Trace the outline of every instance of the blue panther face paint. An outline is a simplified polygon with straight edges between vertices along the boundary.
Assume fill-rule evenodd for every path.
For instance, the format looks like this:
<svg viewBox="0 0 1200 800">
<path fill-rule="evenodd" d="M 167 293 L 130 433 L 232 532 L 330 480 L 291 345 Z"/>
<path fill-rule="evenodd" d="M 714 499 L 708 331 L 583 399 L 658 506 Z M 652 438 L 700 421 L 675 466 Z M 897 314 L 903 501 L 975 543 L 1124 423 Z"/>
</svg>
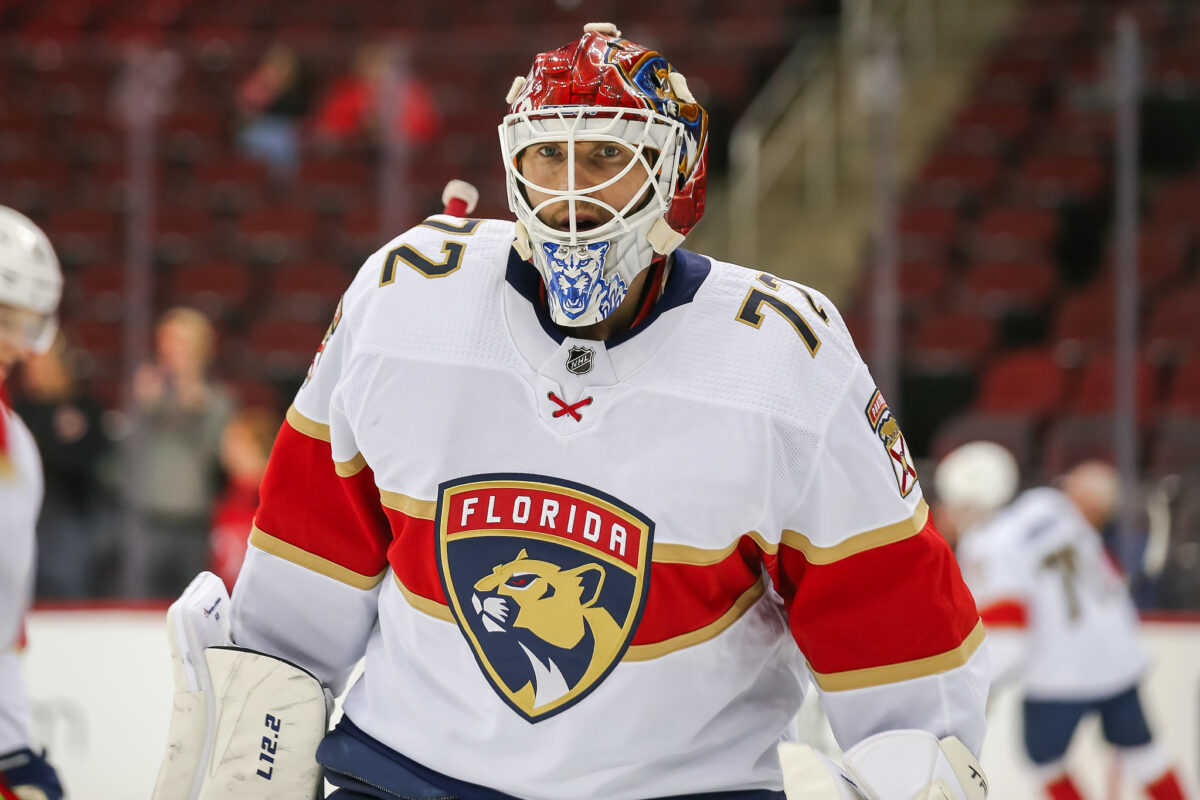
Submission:
<svg viewBox="0 0 1200 800">
<path fill-rule="evenodd" d="M 545 241 L 542 246 L 550 272 L 550 279 L 547 283 L 549 301 L 568 319 L 574 320 L 591 311 L 598 310 L 602 319 L 621 303 L 627 293 L 627 283 L 618 275 L 611 275 L 608 280 L 603 279 L 605 259 L 610 247 L 609 241 L 575 246 Z"/>
</svg>

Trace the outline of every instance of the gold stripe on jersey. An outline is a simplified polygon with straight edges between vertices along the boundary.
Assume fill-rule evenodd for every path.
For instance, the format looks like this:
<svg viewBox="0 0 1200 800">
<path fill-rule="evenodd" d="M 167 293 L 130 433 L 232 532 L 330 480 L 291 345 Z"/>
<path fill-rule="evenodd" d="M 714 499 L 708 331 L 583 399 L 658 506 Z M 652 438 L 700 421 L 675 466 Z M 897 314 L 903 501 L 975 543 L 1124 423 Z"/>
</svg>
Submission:
<svg viewBox="0 0 1200 800">
<path fill-rule="evenodd" d="M 814 545 L 805 535 L 789 530 L 783 530 L 783 543 L 802 552 L 810 564 L 828 564 L 865 551 L 906 539 L 919 533 L 926 524 L 929 511 L 926 501 L 920 500 L 913 516 L 905 520 L 855 535 L 837 545 L 826 547 Z M 779 546 L 768 542 L 758 531 L 748 531 L 727 546 L 719 549 L 708 549 L 686 545 L 655 542 L 653 549 L 653 563 L 676 563 L 700 566 L 708 566 L 721 562 L 734 552 L 742 537 L 750 537 L 764 554 L 772 555 L 777 552 Z"/>
<path fill-rule="evenodd" d="M 817 684 L 824 691 L 841 691 L 867 688 L 944 673 L 966 664 L 985 638 L 984 628 L 981 620 L 958 647 L 940 654 L 920 659 L 877 667 L 824 674 L 810 669 Z"/>
<path fill-rule="evenodd" d="M 393 572 L 394 582 L 409 604 L 416 610 L 443 621 L 452 623 L 456 622 L 450 609 L 447 605 L 416 594 L 407 588 Z"/>
<path fill-rule="evenodd" d="M 655 542 L 653 549 L 653 563 L 675 563 L 698 566 L 708 566 L 719 563 L 725 559 L 735 551 L 743 537 L 751 537 L 762 552 L 773 555 L 777 550 L 777 545 L 771 544 L 757 531 L 748 531 L 726 547 L 718 549 L 707 549 L 686 545 Z"/>
<path fill-rule="evenodd" d="M 286 415 L 287 422 L 294 430 L 312 438 L 327 442 L 331 442 L 330 426 L 307 418 L 293 405 L 288 408 Z M 334 461 L 335 473 L 344 478 L 352 477 L 362 471 L 366 466 L 366 462 L 361 453 L 356 453 L 354 457 L 347 461 Z"/>
<path fill-rule="evenodd" d="M 808 562 L 815 565 L 829 564 L 866 551 L 898 542 L 916 535 L 923 529 L 928 519 L 929 508 L 923 499 L 918 502 L 916 510 L 912 516 L 904 520 L 852 536 L 839 544 L 827 547 L 815 545 L 809 538 L 795 531 L 783 530 L 782 543 L 802 552 Z"/>
<path fill-rule="evenodd" d="M 364 456 L 360 453 L 356 453 L 355 457 L 347 461 L 342 462 L 334 461 L 335 471 L 340 477 L 347 478 L 352 477 L 362 471 L 367 465 Z"/>
<path fill-rule="evenodd" d="M 330 426 L 307 418 L 293 405 L 288 408 L 286 415 L 286 419 L 293 429 L 310 437 L 326 442 L 331 442 Z"/>
<path fill-rule="evenodd" d="M 744 615 L 759 599 L 765 592 L 765 582 L 761 577 L 757 582 L 744 592 L 722 616 L 704 627 L 652 644 L 630 646 L 623 657 L 622 661 L 643 661 L 655 659 L 680 650 L 711 640 L 723 632 Z"/>
<path fill-rule="evenodd" d="M 424 501 L 395 492 L 380 490 L 381 503 L 386 507 L 402 513 L 410 517 L 429 520 L 433 520 L 436 510 L 436 501 Z"/>
<path fill-rule="evenodd" d="M 255 525 L 252 529 L 249 539 L 250 545 L 304 568 L 361 590 L 370 590 L 381 582 L 388 568 L 373 576 L 363 575 L 284 541 L 261 530 Z"/>
</svg>

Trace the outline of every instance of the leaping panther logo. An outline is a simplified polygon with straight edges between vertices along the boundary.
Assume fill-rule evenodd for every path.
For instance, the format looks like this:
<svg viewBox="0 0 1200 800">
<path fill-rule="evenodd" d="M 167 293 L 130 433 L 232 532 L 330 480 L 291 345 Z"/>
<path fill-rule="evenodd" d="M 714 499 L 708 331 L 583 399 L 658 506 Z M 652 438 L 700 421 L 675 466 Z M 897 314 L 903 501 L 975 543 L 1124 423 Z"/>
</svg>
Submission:
<svg viewBox="0 0 1200 800">
<path fill-rule="evenodd" d="M 550 242 L 542 244 L 552 278 L 548 283 L 549 296 L 569 319 L 577 319 L 594 306 L 604 317 L 623 300 L 627 291 L 627 285 L 619 276 L 613 275 L 607 281 L 603 277 L 603 270 L 610 243 L 604 242 L 574 246 Z"/>
<path fill-rule="evenodd" d="M 597 605 L 605 579 L 605 567 L 595 562 L 567 570 L 549 562 L 532 559 L 523 548 L 514 560 L 495 566 L 491 574 L 476 582 L 471 604 L 488 632 L 510 638 L 528 658 L 526 680 L 516 694 L 516 700 L 535 710 L 561 698 L 581 682 L 589 682 L 605 671 L 622 642 L 621 629 L 608 611 Z"/>
<path fill-rule="evenodd" d="M 622 662 L 635 634 L 648 596 L 654 522 L 635 508 L 592 487 L 549 476 L 505 473 L 468 476 L 440 483 L 435 525 L 439 576 L 449 607 L 482 673 L 502 701 L 532 724 L 562 712 L 587 698 Z"/>
</svg>

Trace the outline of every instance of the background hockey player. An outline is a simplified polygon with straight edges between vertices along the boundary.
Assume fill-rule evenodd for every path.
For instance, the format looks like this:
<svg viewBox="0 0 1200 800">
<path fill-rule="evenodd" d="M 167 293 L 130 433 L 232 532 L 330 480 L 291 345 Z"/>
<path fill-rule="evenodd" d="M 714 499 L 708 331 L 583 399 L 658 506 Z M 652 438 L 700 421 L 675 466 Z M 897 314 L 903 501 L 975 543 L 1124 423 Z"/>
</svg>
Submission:
<svg viewBox="0 0 1200 800">
<path fill-rule="evenodd" d="M 902 432 L 830 301 L 814 290 L 678 248 L 704 210 L 708 119 L 679 72 L 661 56 L 596 23 L 580 39 L 537 57 L 528 75 L 515 81 L 499 133 L 515 222 L 432 216 L 370 257 L 347 292 L 276 442 L 231 614 L 233 648 L 197 649 L 223 634 L 211 621 L 224 601 L 203 576 L 176 608 L 182 664 L 208 671 L 222 703 L 237 695 L 243 660 L 264 671 L 228 747 L 179 715 L 201 707 L 195 683 L 183 683 L 158 797 L 264 797 L 305 767 L 281 759 L 314 749 L 338 797 L 544 798 L 839 798 L 980 800 L 987 786 L 971 754 L 983 741 L 987 670 L 982 625 L 949 549 L 933 527 Z M 845 771 L 788 739 L 810 673 L 846 757 Z M 345 716 L 331 734 L 288 727 L 297 702 L 287 686 L 304 686 L 305 708 L 324 705 L 313 679 L 338 694 L 364 654 L 364 672 L 345 697 Z M 178 776 L 192 743 L 216 741 L 204 785 Z M 265 665 L 262 652 L 304 669 Z"/>
<path fill-rule="evenodd" d="M 16 364 L 36 350 L 44 352 L 52 345 L 56 332 L 55 314 L 61 294 L 63 276 L 49 240 L 32 221 L 12 209 L 0 205 L 0 798 L 26 800 L 57 800 L 63 796 L 58 777 L 42 752 L 35 751 L 31 736 L 31 714 L 21 665 L 24 617 L 32 596 L 35 573 L 36 525 L 42 499 L 42 467 L 32 435 L 8 405 L 4 385 Z"/>
<path fill-rule="evenodd" d="M 1105 738 L 1116 747 L 1123 776 L 1155 800 L 1181 800 L 1184 795 L 1164 749 L 1153 741 L 1136 690 L 1147 666 L 1147 656 L 1138 639 L 1136 610 L 1121 578 L 1106 553 L 1098 531 L 1110 520 L 1120 495 L 1116 470 L 1101 462 L 1087 462 L 1076 466 L 1057 481 L 1058 488 L 1029 489 L 1006 507 L 1020 483 L 1015 458 L 998 443 L 970 442 L 946 455 L 936 469 L 935 484 L 945 518 L 959 530 L 958 557 L 976 599 L 992 645 L 993 682 L 1020 680 L 1024 697 L 1025 747 L 1051 800 L 1080 800 L 1082 795 L 1069 776 L 1063 760 L 1076 727 L 1085 714 L 1099 713 Z"/>
</svg>

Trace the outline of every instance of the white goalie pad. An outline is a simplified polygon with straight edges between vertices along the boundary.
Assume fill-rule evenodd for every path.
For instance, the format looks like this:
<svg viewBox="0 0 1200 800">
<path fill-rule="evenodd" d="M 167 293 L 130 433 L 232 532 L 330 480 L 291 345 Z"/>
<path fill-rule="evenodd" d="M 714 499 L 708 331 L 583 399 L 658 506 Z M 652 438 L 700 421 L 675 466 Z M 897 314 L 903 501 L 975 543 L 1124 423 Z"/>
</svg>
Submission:
<svg viewBox="0 0 1200 800">
<path fill-rule="evenodd" d="M 310 800 L 320 796 L 323 784 L 314 753 L 328 728 L 329 704 L 326 691 L 312 674 L 279 658 L 229 645 L 228 616 L 215 617 L 219 610 L 229 607 L 223 584 L 209 573 L 202 573 L 168 612 L 172 653 L 175 659 L 176 695 L 166 755 L 161 767 L 151 800 Z"/>
<path fill-rule="evenodd" d="M 790 800 L 987 800 L 987 783 L 983 770 L 971 752 L 955 737 L 937 738 L 928 732 L 917 730 L 895 730 L 868 737 L 845 753 L 845 767 L 840 767 L 809 746 L 782 742 L 778 749 L 783 774 L 786 797 Z"/>
<path fill-rule="evenodd" d="M 201 572 L 189 585 L 182 595 L 168 608 L 167 619 L 175 689 L 167 749 L 157 777 L 152 800 L 197 800 L 203 777 L 198 765 L 208 763 L 212 749 L 211 732 L 215 726 L 216 705 L 204 652 L 209 647 L 230 644 L 229 597 L 223 581 L 210 572 Z"/>
</svg>

